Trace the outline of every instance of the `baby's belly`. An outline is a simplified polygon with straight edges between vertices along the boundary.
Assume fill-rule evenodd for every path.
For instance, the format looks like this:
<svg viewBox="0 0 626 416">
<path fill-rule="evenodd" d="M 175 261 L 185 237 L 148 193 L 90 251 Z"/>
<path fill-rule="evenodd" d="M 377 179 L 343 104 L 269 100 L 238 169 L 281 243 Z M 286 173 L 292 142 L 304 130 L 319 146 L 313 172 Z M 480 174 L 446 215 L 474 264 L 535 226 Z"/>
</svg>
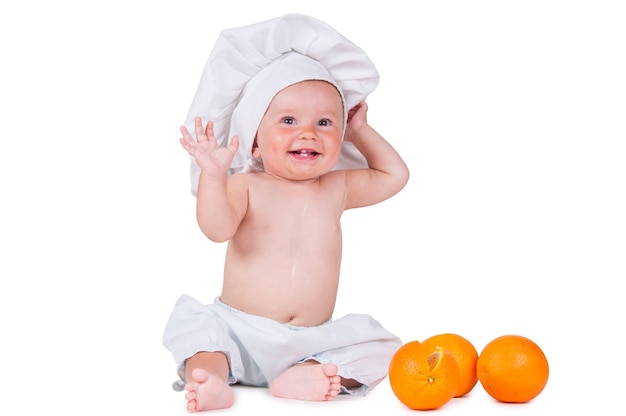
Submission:
<svg viewBox="0 0 626 416">
<path fill-rule="evenodd" d="M 317 326 L 329 321 L 332 317 L 336 299 L 336 290 L 299 290 L 295 292 L 284 289 L 273 290 L 261 289 L 240 291 L 231 291 L 226 284 L 219 299 L 224 303 L 236 309 L 246 313 L 265 317 L 286 324 L 297 326 Z"/>
</svg>

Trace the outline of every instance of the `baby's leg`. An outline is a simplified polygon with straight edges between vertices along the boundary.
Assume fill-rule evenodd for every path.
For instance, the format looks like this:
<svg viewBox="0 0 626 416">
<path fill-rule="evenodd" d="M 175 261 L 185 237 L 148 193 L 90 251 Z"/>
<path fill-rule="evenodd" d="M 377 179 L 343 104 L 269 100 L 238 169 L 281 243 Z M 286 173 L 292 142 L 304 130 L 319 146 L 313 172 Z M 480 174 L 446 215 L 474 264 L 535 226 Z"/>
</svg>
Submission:
<svg viewBox="0 0 626 416">
<path fill-rule="evenodd" d="M 314 401 L 329 401 L 334 399 L 337 395 L 341 386 L 341 378 L 337 375 L 338 369 L 334 364 L 320 364 L 314 361 L 308 361 L 289 368 L 274 380 L 270 383 L 270 390 L 273 395 L 284 398 Z"/>
<path fill-rule="evenodd" d="M 202 411 L 219 409 L 231 407 L 234 402 L 234 395 L 228 383 L 229 365 L 225 354 L 220 352 L 200 352 L 188 359 L 186 363 L 186 378 L 187 382 L 185 386 L 187 393 L 185 397 L 187 401 L 187 409 L 190 413 Z"/>
</svg>

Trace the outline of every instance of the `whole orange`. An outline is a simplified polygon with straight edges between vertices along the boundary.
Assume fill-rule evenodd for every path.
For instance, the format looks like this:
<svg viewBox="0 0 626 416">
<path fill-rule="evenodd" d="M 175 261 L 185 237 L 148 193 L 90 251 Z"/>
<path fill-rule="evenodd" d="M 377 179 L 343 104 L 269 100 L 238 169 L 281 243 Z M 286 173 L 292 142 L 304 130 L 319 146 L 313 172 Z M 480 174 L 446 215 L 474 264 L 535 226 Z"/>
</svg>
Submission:
<svg viewBox="0 0 626 416">
<path fill-rule="evenodd" d="M 481 384 L 488 394 L 495 399 L 503 402 L 522 403 L 532 400 L 542 392 L 548 380 L 549 374 L 549 367 L 547 359 L 541 348 L 533 341 L 525 337 L 517 335 L 505 335 L 494 339 L 487 344 L 481 352 L 477 361 L 477 376 Z"/>
<path fill-rule="evenodd" d="M 431 347 L 438 346 L 442 347 L 454 357 L 459 368 L 459 383 L 457 391 L 454 397 L 460 397 L 465 395 L 471 391 L 478 381 L 476 373 L 476 365 L 478 357 L 478 352 L 472 343 L 464 337 L 454 333 L 445 333 L 432 336 L 422 341 L 422 345 Z"/>
<path fill-rule="evenodd" d="M 457 390 L 459 375 L 458 366 L 453 356 L 445 351 L 442 347 L 434 347 L 424 346 L 418 341 L 412 341 L 399 348 L 391 359 L 389 367 L 389 379 L 392 390 L 398 399 L 407 407 L 417 410 L 427 410 L 439 408 L 451 400 Z"/>
</svg>

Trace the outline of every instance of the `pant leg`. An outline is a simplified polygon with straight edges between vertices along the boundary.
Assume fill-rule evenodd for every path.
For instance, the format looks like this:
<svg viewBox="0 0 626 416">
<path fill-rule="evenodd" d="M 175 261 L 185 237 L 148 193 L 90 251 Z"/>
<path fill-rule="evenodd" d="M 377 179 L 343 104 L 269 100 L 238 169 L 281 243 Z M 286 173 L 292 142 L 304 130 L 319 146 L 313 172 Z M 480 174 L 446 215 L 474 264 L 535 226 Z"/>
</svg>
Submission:
<svg viewBox="0 0 626 416">
<path fill-rule="evenodd" d="M 226 354 L 230 369 L 229 380 L 231 384 L 238 382 L 253 385 L 266 385 L 267 381 L 259 373 L 258 369 L 238 340 L 236 335 L 226 321 L 219 315 L 224 313 L 219 305 L 205 305 L 186 295 L 182 295 L 178 300 L 164 330 L 163 341 L 164 346 L 171 352 L 175 361 L 178 365 L 178 375 L 184 374 L 185 363 L 187 359 L 199 352 L 222 352 Z M 177 384 L 173 388 L 178 389 L 181 383 Z"/>
<path fill-rule="evenodd" d="M 341 377 L 358 381 L 362 386 L 354 390 L 344 391 L 354 395 L 365 395 L 387 376 L 390 360 L 395 353 L 402 345 L 401 340 L 396 336 L 385 329 L 376 321 L 368 315 L 349 315 L 334 322 L 339 322 L 343 320 L 352 327 L 365 335 L 351 344 L 338 348 L 330 349 L 313 355 L 305 360 L 312 359 L 322 363 L 331 363 L 336 365 L 339 369 L 338 373 Z"/>
</svg>

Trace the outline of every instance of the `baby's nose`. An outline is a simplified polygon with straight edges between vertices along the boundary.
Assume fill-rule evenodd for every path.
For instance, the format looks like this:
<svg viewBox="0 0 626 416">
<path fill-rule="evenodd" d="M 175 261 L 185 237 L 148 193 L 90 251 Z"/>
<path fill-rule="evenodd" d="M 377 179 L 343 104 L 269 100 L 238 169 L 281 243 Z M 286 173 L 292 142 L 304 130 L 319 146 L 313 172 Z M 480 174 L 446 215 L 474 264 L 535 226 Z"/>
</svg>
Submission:
<svg viewBox="0 0 626 416">
<path fill-rule="evenodd" d="M 312 124 L 308 124 L 304 125 L 301 132 L 300 133 L 300 138 L 306 140 L 315 140 L 317 136 L 315 126 Z"/>
</svg>

